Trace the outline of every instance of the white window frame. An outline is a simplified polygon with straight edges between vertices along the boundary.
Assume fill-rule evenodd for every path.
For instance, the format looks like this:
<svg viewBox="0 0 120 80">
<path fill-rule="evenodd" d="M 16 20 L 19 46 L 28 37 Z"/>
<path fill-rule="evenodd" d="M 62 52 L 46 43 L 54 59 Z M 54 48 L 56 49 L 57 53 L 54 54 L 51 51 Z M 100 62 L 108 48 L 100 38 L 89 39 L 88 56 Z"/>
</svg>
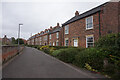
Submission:
<svg viewBox="0 0 120 80">
<path fill-rule="evenodd" d="M 59 32 L 56 33 L 56 38 L 59 38 Z"/>
<path fill-rule="evenodd" d="M 41 36 L 39 40 L 42 41 L 42 37 Z"/>
<path fill-rule="evenodd" d="M 89 42 L 89 43 L 93 43 L 93 47 L 94 45 L 94 36 L 92 35 L 87 35 L 86 38 L 86 48 L 88 48 L 88 41 L 87 43 L 88 38 L 93 37 L 93 42 Z"/>
<path fill-rule="evenodd" d="M 41 46 L 41 41 L 40 44 Z"/>
<path fill-rule="evenodd" d="M 76 47 L 78 47 L 78 43 L 78 39 L 74 39 L 73 42 L 73 46 Z M 74 41 L 77 40 L 77 46 L 75 44 L 74 46 Z"/>
<path fill-rule="evenodd" d="M 55 46 L 55 42 L 53 42 L 53 46 Z"/>
<path fill-rule="evenodd" d="M 93 16 L 89 16 L 91 17 L 87 17 L 86 20 L 86 30 L 93 29 L 93 20 Z M 91 22 L 92 26 L 92 27 L 88 28 L 88 19 L 91 18 L 92 18 L 92 24 Z"/>
<path fill-rule="evenodd" d="M 66 25 L 65 28 L 65 34 L 69 34 L 69 25 Z"/>
<path fill-rule="evenodd" d="M 59 46 L 59 41 L 57 39 L 56 44 L 56 46 Z"/>
<path fill-rule="evenodd" d="M 49 36 L 49 39 L 51 39 L 51 33 Z"/>
<path fill-rule="evenodd" d="M 49 46 L 52 46 L 51 42 L 49 42 Z"/>
<path fill-rule="evenodd" d="M 67 38 L 65 38 L 65 46 L 69 46 L 69 39 Z M 68 40 L 68 45 L 66 44 L 66 40 Z"/>
</svg>

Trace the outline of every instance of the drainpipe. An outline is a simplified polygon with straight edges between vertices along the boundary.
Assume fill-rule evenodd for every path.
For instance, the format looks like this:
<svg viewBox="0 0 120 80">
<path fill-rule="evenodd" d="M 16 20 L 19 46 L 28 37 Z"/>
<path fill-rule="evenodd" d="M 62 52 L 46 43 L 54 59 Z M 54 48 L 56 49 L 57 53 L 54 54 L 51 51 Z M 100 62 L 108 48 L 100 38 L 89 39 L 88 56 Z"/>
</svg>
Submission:
<svg viewBox="0 0 120 80">
<path fill-rule="evenodd" d="M 61 46 L 64 46 L 64 27 L 62 27 L 63 29 L 63 45 Z"/>
<path fill-rule="evenodd" d="M 100 15 L 100 11 L 99 13 L 99 37 L 101 37 L 101 26 Z"/>
</svg>

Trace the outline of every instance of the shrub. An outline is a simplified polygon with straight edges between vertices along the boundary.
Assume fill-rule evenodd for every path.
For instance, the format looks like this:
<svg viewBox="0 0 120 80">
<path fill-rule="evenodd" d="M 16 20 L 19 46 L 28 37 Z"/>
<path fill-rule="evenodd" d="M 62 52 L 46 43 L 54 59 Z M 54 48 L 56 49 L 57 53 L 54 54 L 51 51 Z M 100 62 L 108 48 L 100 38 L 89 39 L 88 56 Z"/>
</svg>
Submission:
<svg viewBox="0 0 120 80">
<path fill-rule="evenodd" d="M 40 50 L 44 51 L 45 53 L 50 54 L 55 50 L 56 50 L 56 48 L 47 46 L 44 46 L 40 47 Z"/>
<path fill-rule="evenodd" d="M 100 52 L 102 51 L 95 49 L 97 48 L 89 48 L 87 49 L 86 49 L 78 53 L 75 57 L 75 59 L 74 64 L 83 68 L 84 68 L 85 64 L 86 63 L 87 63 L 94 69 L 98 70 L 102 70 L 103 66 L 103 60 L 105 57 L 106 56 L 102 53 Z M 96 61 L 97 61 L 97 62 L 96 63 Z"/>
<path fill-rule="evenodd" d="M 111 49 L 113 53 L 117 51 L 120 51 L 120 33 L 116 34 L 109 34 L 100 38 L 95 44 L 95 47 L 98 48 L 110 48 L 109 51 Z"/>
<path fill-rule="evenodd" d="M 51 47 L 50 48 L 50 54 L 54 52 L 56 49 L 57 48 Z"/>
<path fill-rule="evenodd" d="M 59 49 L 61 50 L 56 50 L 51 53 L 52 56 L 57 57 L 60 52 L 61 54 L 64 49 Z"/>
<path fill-rule="evenodd" d="M 44 46 L 40 47 L 40 49 L 41 50 L 48 54 L 50 53 L 50 49 L 49 46 Z"/>
<path fill-rule="evenodd" d="M 81 50 L 83 49 L 73 48 L 67 48 L 65 49 L 61 49 L 56 51 L 51 54 L 54 56 L 58 56 L 56 57 L 63 61 L 68 63 L 72 63 L 75 59 L 75 55 Z"/>
<path fill-rule="evenodd" d="M 62 49 L 68 48 L 68 46 L 55 46 L 53 47 L 57 49 L 55 50 Z M 52 47 L 54 46 L 49 46 Z"/>
</svg>

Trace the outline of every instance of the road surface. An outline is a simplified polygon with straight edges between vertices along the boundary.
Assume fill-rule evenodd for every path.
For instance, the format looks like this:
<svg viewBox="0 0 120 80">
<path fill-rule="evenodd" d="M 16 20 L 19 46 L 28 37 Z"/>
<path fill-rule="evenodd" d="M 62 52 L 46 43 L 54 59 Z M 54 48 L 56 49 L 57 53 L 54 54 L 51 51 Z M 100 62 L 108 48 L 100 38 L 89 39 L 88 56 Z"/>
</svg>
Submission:
<svg viewBox="0 0 120 80">
<path fill-rule="evenodd" d="M 3 69 L 3 75 L 2 73 L 3 78 L 102 78 L 103 76 L 97 74 L 91 73 L 91 72 L 76 68 L 57 59 L 46 54 L 45 53 L 33 48 L 27 47 L 26 46 L 22 53 L 18 56 L 6 66 Z"/>
</svg>

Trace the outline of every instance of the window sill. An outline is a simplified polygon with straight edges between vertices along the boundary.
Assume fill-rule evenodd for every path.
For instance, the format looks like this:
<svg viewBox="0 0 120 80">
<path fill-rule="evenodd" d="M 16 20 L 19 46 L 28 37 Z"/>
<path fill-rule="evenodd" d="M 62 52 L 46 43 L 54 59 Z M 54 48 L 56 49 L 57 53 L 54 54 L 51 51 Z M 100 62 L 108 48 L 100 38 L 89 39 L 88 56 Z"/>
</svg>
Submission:
<svg viewBox="0 0 120 80">
<path fill-rule="evenodd" d="M 88 30 L 93 30 L 93 28 L 87 28 L 89 29 L 85 29 Z"/>
<path fill-rule="evenodd" d="M 69 34 L 64 34 L 67 35 Z"/>
</svg>

